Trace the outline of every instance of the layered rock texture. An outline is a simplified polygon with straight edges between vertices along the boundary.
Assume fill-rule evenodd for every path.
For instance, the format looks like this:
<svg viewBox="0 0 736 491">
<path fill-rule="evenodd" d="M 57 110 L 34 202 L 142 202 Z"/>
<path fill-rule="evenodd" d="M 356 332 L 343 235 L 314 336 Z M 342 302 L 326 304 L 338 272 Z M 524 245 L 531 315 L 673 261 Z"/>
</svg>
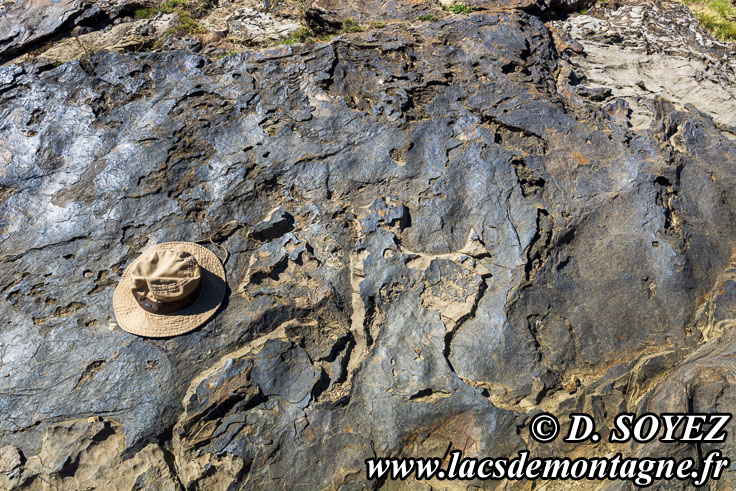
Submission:
<svg viewBox="0 0 736 491">
<path fill-rule="evenodd" d="M 24 489 L 329 489 L 398 488 L 569 489 L 568 483 L 367 481 L 364 460 L 374 456 L 443 456 L 457 448 L 470 457 L 512 456 L 526 448 L 536 456 L 703 455 L 701 445 L 540 444 L 531 439 L 526 425 L 535 413 L 589 412 L 605 427 L 618 412 L 732 412 L 736 406 L 733 326 L 736 322 L 736 154 L 734 48 L 714 41 L 683 6 L 660 0 L 608 3 L 566 18 L 574 2 L 474 2 L 468 15 L 455 14 L 434 2 L 309 2 L 303 9 L 285 2 L 203 8 L 199 24 L 251 33 L 271 42 L 302 28 L 332 39 L 322 42 L 248 50 L 222 58 L 208 55 L 207 46 L 222 42 L 206 34 L 172 38 L 151 53 L 115 46 L 114 28 L 133 36 L 166 36 L 168 14 L 114 24 L 133 12 L 130 4 L 69 2 L 5 2 L 0 29 L 0 177 L 0 487 Z M 132 336 L 115 325 L 112 293 L 126 265 L 152 243 L 208 238 L 228 251 L 226 300 L 215 318 L 189 335 L 157 340 Z M 582 483 L 579 488 L 628 489 L 626 482 Z M 710 489 L 732 489 L 736 474 L 730 471 Z M 658 482 L 663 489 L 687 489 L 691 482 Z M 106 33 L 82 22 L 87 17 L 111 26 Z M 721 449 L 736 457 L 732 431 Z M 335 35 L 348 24 L 365 31 Z M 82 52 L 61 49 L 81 40 Z M 253 16 L 271 21 L 252 28 Z M 84 44 L 84 35 L 108 41 Z M 154 44 L 138 37 L 130 46 Z"/>
</svg>

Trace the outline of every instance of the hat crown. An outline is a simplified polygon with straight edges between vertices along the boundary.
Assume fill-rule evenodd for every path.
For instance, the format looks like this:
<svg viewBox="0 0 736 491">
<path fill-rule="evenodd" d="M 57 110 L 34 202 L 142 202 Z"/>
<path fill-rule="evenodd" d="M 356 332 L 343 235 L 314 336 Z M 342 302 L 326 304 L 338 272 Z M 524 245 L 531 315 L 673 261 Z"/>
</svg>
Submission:
<svg viewBox="0 0 736 491">
<path fill-rule="evenodd" d="M 157 302 L 166 303 L 178 301 L 191 295 L 198 287 L 201 276 L 200 268 L 194 256 L 188 252 L 179 250 L 158 249 L 148 251 L 141 256 L 131 273 L 133 283 L 132 287 L 133 293 Z"/>
</svg>

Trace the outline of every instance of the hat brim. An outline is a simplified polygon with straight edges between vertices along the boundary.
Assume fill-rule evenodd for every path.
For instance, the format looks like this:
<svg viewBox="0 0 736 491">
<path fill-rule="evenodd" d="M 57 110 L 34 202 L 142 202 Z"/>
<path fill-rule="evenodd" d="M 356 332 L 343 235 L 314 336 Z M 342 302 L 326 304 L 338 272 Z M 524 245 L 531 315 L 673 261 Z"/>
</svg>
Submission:
<svg viewBox="0 0 736 491">
<path fill-rule="evenodd" d="M 150 313 L 141 308 L 132 293 L 132 283 L 131 272 L 139 260 L 140 256 L 127 267 L 114 293 L 113 300 L 114 313 L 118 324 L 124 330 L 136 335 L 155 338 L 175 336 L 189 332 L 199 327 L 213 316 L 223 301 L 226 289 L 225 271 L 218 257 L 210 250 L 200 245 L 189 242 L 168 242 L 155 245 L 152 249 L 164 249 L 188 252 L 194 256 L 201 269 L 200 292 L 196 301 L 188 307 L 175 313 L 163 315 Z"/>
</svg>

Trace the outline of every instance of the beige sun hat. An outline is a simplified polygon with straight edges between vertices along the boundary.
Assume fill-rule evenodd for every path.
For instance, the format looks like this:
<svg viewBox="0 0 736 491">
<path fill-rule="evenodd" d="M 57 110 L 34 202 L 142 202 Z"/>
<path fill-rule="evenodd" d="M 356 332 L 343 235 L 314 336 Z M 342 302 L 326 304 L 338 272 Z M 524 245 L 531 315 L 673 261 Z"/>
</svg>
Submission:
<svg viewBox="0 0 736 491">
<path fill-rule="evenodd" d="M 136 335 L 148 337 L 166 337 L 178 335 L 194 330 L 215 314 L 223 300 L 226 289 L 225 271 L 219 259 L 212 251 L 198 244 L 189 242 L 168 242 L 155 245 L 144 252 L 127 267 L 114 293 L 113 304 L 116 319 L 121 328 Z"/>
</svg>

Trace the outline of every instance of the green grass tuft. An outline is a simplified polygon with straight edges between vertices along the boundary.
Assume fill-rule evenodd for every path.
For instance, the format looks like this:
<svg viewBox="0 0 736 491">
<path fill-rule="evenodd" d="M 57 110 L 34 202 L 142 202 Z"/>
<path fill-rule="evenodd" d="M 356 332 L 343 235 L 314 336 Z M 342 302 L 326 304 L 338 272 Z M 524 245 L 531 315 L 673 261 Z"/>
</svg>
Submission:
<svg viewBox="0 0 736 491">
<path fill-rule="evenodd" d="M 290 45 L 301 43 L 306 44 L 312 44 L 318 41 L 327 41 L 333 37 L 332 35 L 318 35 L 310 29 L 306 27 L 303 27 L 293 32 L 287 39 L 274 43 L 270 46 L 275 46 L 283 44 Z"/>
<path fill-rule="evenodd" d="M 365 29 L 359 23 L 352 19 L 348 18 L 343 21 L 342 26 L 342 30 L 344 33 L 348 33 L 361 32 Z"/>
<path fill-rule="evenodd" d="M 220 60 L 225 58 L 242 52 L 243 51 L 237 50 L 230 50 L 219 55 L 214 58 L 216 60 Z"/>
<path fill-rule="evenodd" d="M 725 41 L 736 41 L 736 6 L 728 0 L 680 0 L 691 9 L 696 17 L 706 29 L 712 33 L 716 38 Z"/>
<path fill-rule="evenodd" d="M 140 9 L 136 9 L 135 12 L 135 17 L 141 19 L 153 17 L 158 13 L 161 11 L 157 8 L 142 8 Z"/>
<path fill-rule="evenodd" d="M 472 13 L 472 8 L 465 4 L 456 2 L 451 5 L 442 7 L 444 10 L 454 12 L 452 13 L 466 15 Z"/>
<path fill-rule="evenodd" d="M 306 43 L 310 44 L 314 42 L 312 38 L 313 38 L 312 32 L 308 27 L 303 27 L 293 32 L 288 38 L 283 41 L 283 44 L 290 45 L 301 43 Z"/>
<path fill-rule="evenodd" d="M 155 16 L 160 13 L 168 14 L 176 13 L 180 16 L 177 25 L 167 30 L 166 36 L 177 34 L 181 35 L 190 34 L 205 34 L 208 30 L 193 18 L 189 10 L 195 8 L 189 0 L 168 0 L 159 6 L 154 8 L 143 8 L 135 11 L 136 18 L 150 18 Z M 203 5 L 209 8 L 217 5 L 217 0 L 200 0 L 199 5 Z"/>
<path fill-rule="evenodd" d="M 185 12 L 179 12 L 179 20 L 176 26 L 171 28 L 166 31 L 166 36 L 175 34 L 180 35 L 186 35 L 203 34 L 207 33 L 207 29 Z"/>
<path fill-rule="evenodd" d="M 434 21 L 438 18 L 433 14 L 426 14 L 421 16 L 417 19 L 420 21 Z"/>
<path fill-rule="evenodd" d="M 153 17 L 159 13 L 171 13 L 185 11 L 190 8 L 190 4 L 189 0 L 168 0 L 158 7 L 144 8 L 135 10 L 135 16 L 139 18 L 148 18 Z M 211 3 L 207 2 L 208 6 Z"/>
</svg>

